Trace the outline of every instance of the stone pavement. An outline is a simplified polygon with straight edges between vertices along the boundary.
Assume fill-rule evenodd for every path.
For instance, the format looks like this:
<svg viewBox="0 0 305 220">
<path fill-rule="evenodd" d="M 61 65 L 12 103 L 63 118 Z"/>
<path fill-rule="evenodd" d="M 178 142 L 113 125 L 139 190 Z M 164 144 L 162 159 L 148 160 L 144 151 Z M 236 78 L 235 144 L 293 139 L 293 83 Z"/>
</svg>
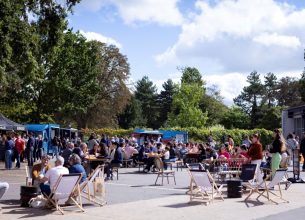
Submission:
<svg viewBox="0 0 305 220">
<path fill-rule="evenodd" d="M 168 220 L 173 219 L 177 220 L 182 219 L 244 219 L 305 219 L 305 184 L 292 184 L 288 191 L 283 191 L 284 197 L 291 202 L 275 205 L 262 198 L 258 201 L 253 199 L 246 204 L 243 200 L 245 197 L 237 199 L 230 199 L 225 196 L 225 202 L 217 201 L 207 206 L 197 202 L 189 203 L 189 197 L 185 194 L 189 181 L 189 177 L 185 170 L 176 172 L 177 182 L 176 186 L 171 183 L 163 186 L 153 186 L 156 174 L 146 174 L 138 173 L 136 168 L 126 168 L 120 169 L 119 180 L 114 180 L 107 183 L 107 205 L 103 207 L 99 207 L 84 203 L 85 213 L 81 213 L 72 208 L 68 209 L 63 217 L 59 212 L 42 209 L 24 208 L 20 206 L 19 200 L 20 186 L 25 183 L 25 172 L 24 168 L 9 171 L 3 170 L 3 164 L 0 162 L 0 181 L 4 180 L 10 182 L 10 188 L 0 202 L 2 209 L 0 213 L 0 220 L 13 219 L 42 219 L 46 220 L 51 219 L 69 219 L 73 220 L 84 219 L 105 219 L 124 220 L 128 219 L 139 220 L 147 219 Z"/>
</svg>

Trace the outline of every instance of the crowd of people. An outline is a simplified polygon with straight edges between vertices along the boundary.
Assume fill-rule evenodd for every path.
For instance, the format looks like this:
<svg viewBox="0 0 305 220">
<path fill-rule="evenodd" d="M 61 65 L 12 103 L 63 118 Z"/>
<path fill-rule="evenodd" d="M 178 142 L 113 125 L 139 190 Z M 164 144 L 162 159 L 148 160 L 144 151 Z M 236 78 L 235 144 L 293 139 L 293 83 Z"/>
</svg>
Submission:
<svg viewBox="0 0 305 220">
<path fill-rule="evenodd" d="M 12 169 L 12 164 L 15 160 L 16 169 L 20 168 L 20 162 L 26 159 L 29 166 L 33 166 L 32 171 L 33 185 L 39 186 L 44 194 L 49 194 L 54 186 L 58 178 L 62 174 L 75 173 L 82 173 L 82 177 L 81 182 L 85 180 L 92 170 L 99 166 L 98 162 L 89 163 L 86 159 L 88 155 L 92 155 L 108 159 L 104 164 L 106 180 L 112 179 L 112 166 L 121 166 L 125 160 L 131 166 L 136 166 L 140 162 L 145 163 L 144 172 L 154 171 L 154 165 L 155 157 L 161 158 L 164 163 L 164 168 L 167 169 L 167 164 L 179 160 L 185 163 L 192 162 L 195 158 L 197 162 L 203 162 L 206 160 L 238 158 L 243 158 L 250 163 L 259 165 L 257 167 L 269 167 L 273 172 L 288 163 L 294 149 L 300 149 L 301 154 L 305 155 L 305 133 L 301 141 L 292 133 L 288 135 L 287 139 L 284 139 L 279 129 L 275 129 L 273 133 L 273 140 L 270 140 L 271 144 L 264 151 L 260 139 L 259 133 L 244 137 L 242 143 L 235 143 L 233 137 L 229 135 L 224 144 L 217 146 L 211 134 L 204 143 L 196 143 L 194 142 L 184 143 L 174 140 L 164 144 L 160 138 L 146 137 L 140 146 L 135 138 L 126 138 L 114 136 L 110 138 L 103 134 L 100 139 L 93 132 L 87 141 L 83 142 L 79 139 L 71 141 L 64 138 L 60 139 L 55 136 L 52 141 L 53 157 L 56 156 L 54 167 L 50 163 L 51 157 L 46 154 L 43 150 L 41 136 L 34 137 L 32 133 L 22 137 L 19 133 L 7 136 L 3 135 L 0 142 L 4 142 L 6 148 L 5 155 L 5 169 Z M 6 183 L 0 183 L 0 198 L 8 187 Z M 303 171 L 305 171 L 305 162 L 303 165 Z"/>
</svg>

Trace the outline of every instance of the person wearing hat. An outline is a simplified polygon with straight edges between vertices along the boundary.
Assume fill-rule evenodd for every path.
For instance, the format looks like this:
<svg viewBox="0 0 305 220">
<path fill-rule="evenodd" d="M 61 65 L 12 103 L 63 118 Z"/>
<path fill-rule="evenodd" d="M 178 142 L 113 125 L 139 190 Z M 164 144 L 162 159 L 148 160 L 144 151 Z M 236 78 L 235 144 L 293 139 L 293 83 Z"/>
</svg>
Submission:
<svg viewBox="0 0 305 220">
<path fill-rule="evenodd" d="M 32 169 L 32 183 L 34 186 L 38 186 L 39 185 L 42 178 L 50 168 L 49 162 L 50 158 L 48 155 L 43 155 L 41 161 L 41 163 L 35 164 Z"/>
</svg>

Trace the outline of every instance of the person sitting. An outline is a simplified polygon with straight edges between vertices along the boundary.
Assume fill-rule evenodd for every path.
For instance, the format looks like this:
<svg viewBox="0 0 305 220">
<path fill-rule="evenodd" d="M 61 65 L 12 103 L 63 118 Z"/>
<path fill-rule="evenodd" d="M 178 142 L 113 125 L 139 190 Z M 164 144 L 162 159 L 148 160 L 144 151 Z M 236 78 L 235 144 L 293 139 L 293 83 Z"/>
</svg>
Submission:
<svg viewBox="0 0 305 220">
<path fill-rule="evenodd" d="M 44 176 L 41 176 L 41 178 L 40 182 L 41 182 L 40 186 L 41 192 L 47 195 L 50 195 L 51 191 L 53 190 L 56 183 L 59 177 L 64 174 L 69 174 L 69 170 L 65 167 L 63 166 L 65 161 L 64 162 L 64 158 L 60 156 L 59 155 L 56 159 L 55 163 L 55 167 L 52 168 L 48 170 Z M 46 184 L 47 181 L 50 184 Z"/>
<path fill-rule="evenodd" d="M 98 143 L 95 143 L 92 149 L 89 150 L 89 154 L 91 155 L 95 155 L 95 156 L 100 154 L 100 149 L 101 149 Z"/>
<path fill-rule="evenodd" d="M 166 171 L 167 167 L 167 163 L 170 162 L 171 162 L 170 159 L 170 148 L 167 146 L 166 145 L 163 155 L 163 158 L 164 168 Z"/>
<path fill-rule="evenodd" d="M 70 157 L 69 160 L 70 167 L 69 168 L 69 173 L 81 173 L 82 175 L 82 177 L 79 183 L 81 183 L 86 180 L 87 176 L 86 172 L 84 168 L 81 164 L 81 159 L 78 155 L 73 153 Z"/>
<path fill-rule="evenodd" d="M 33 186 L 38 186 L 41 182 L 41 180 L 46 173 L 50 168 L 49 162 L 50 158 L 48 155 L 43 155 L 41 161 L 41 163 L 35 164 L 32 169 L 32 181 Z"/>
<path fill-rule="evenodd" d="M 231 157 L 230 153 L 225 150 L 225 146 L 222 146 L 219 151 L 219 158 L 222 159 L 230 159 Z"/>
<path fill-rule="evenodd" d="M 246 159 L 250 159 L 249 158 L 247 146 L 243 144 L 242 146 L 241 144 L 240 151 L 238 154 L 238 157 Z"/>
<path fill-rule="evenodd" d="M 65 163 L 64 165 L 65 167 L 69 167 L 70 166 L 69 163 L 69 158 L 73 152 L 74 146 L 74 144 L 70 142 L 69 141 L 67 148 L 63 151 L 61 155 L 64 159 Z"/>
</svg>

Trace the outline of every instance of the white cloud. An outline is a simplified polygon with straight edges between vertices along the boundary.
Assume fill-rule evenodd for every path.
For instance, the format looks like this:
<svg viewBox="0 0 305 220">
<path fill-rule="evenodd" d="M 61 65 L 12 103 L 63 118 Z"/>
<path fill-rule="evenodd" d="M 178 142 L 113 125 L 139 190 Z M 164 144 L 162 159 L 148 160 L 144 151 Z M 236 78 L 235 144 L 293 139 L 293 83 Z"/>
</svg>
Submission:
<svg viewBox="0 0 305 220">
<path fill-rule="evenodd" d="M 87 32 L 80 30 L 80 33 L 85 36 L 87 40 L 95 40 L 105 43 L 109 45 L 114 45 L 119 48 L 121 49 L 122 47 L 122 45 L 118 42 L 112 38 L 104 36 L 104 35 L 94 32 Z"/>
<path fill-rule="evenodd" d="M 213 5 L 203 0 L 197 0 L 196 5 L 198 12 L 194 14 L 190 20 L 182 25 L 182 30 L 176 43 L 163 52 L 154 56 L 158 66 L 185 65 L 194 64 L 201 67 L 205 73 L 228 73 L 235 72 L 248 73 L 254 70 L 261 72 L 281 72 L 293 69 L 303 68 L 303 47 L 305 44 L 305 9 L 298 9 L 286 3 L 282 4 L 272 0 L 229 0 L 217 1 Z"/>
<path fill-rule="evenodd" d="M 280 46 L 295 49 L 301 46 L 301 42 L 300 42 L 299 38 L 298 38 L 294 36 L 289 36 L 279 35 L 276 33 L 270 34 L 265 33 L 253 38 L 253 41 L 260 43 L 268 47 L 269 46 L 273 45 L 276 46 Z"/>
<path fill-rule="evenodd" d="M 138 22 L 153 22 L 157 23 L 161 25 L 181 25 L 183 21 L 183 17 L 179 10 L 177 6 L 178 0 L 117 0 L 84 0 L 81 4 L 87 9 L 93 11 L 100 11 L 103 7 L 114 6 L 117 8 L 119 16 L 121 17 L 126 24 L 134 24 Z"/>
</svg>

